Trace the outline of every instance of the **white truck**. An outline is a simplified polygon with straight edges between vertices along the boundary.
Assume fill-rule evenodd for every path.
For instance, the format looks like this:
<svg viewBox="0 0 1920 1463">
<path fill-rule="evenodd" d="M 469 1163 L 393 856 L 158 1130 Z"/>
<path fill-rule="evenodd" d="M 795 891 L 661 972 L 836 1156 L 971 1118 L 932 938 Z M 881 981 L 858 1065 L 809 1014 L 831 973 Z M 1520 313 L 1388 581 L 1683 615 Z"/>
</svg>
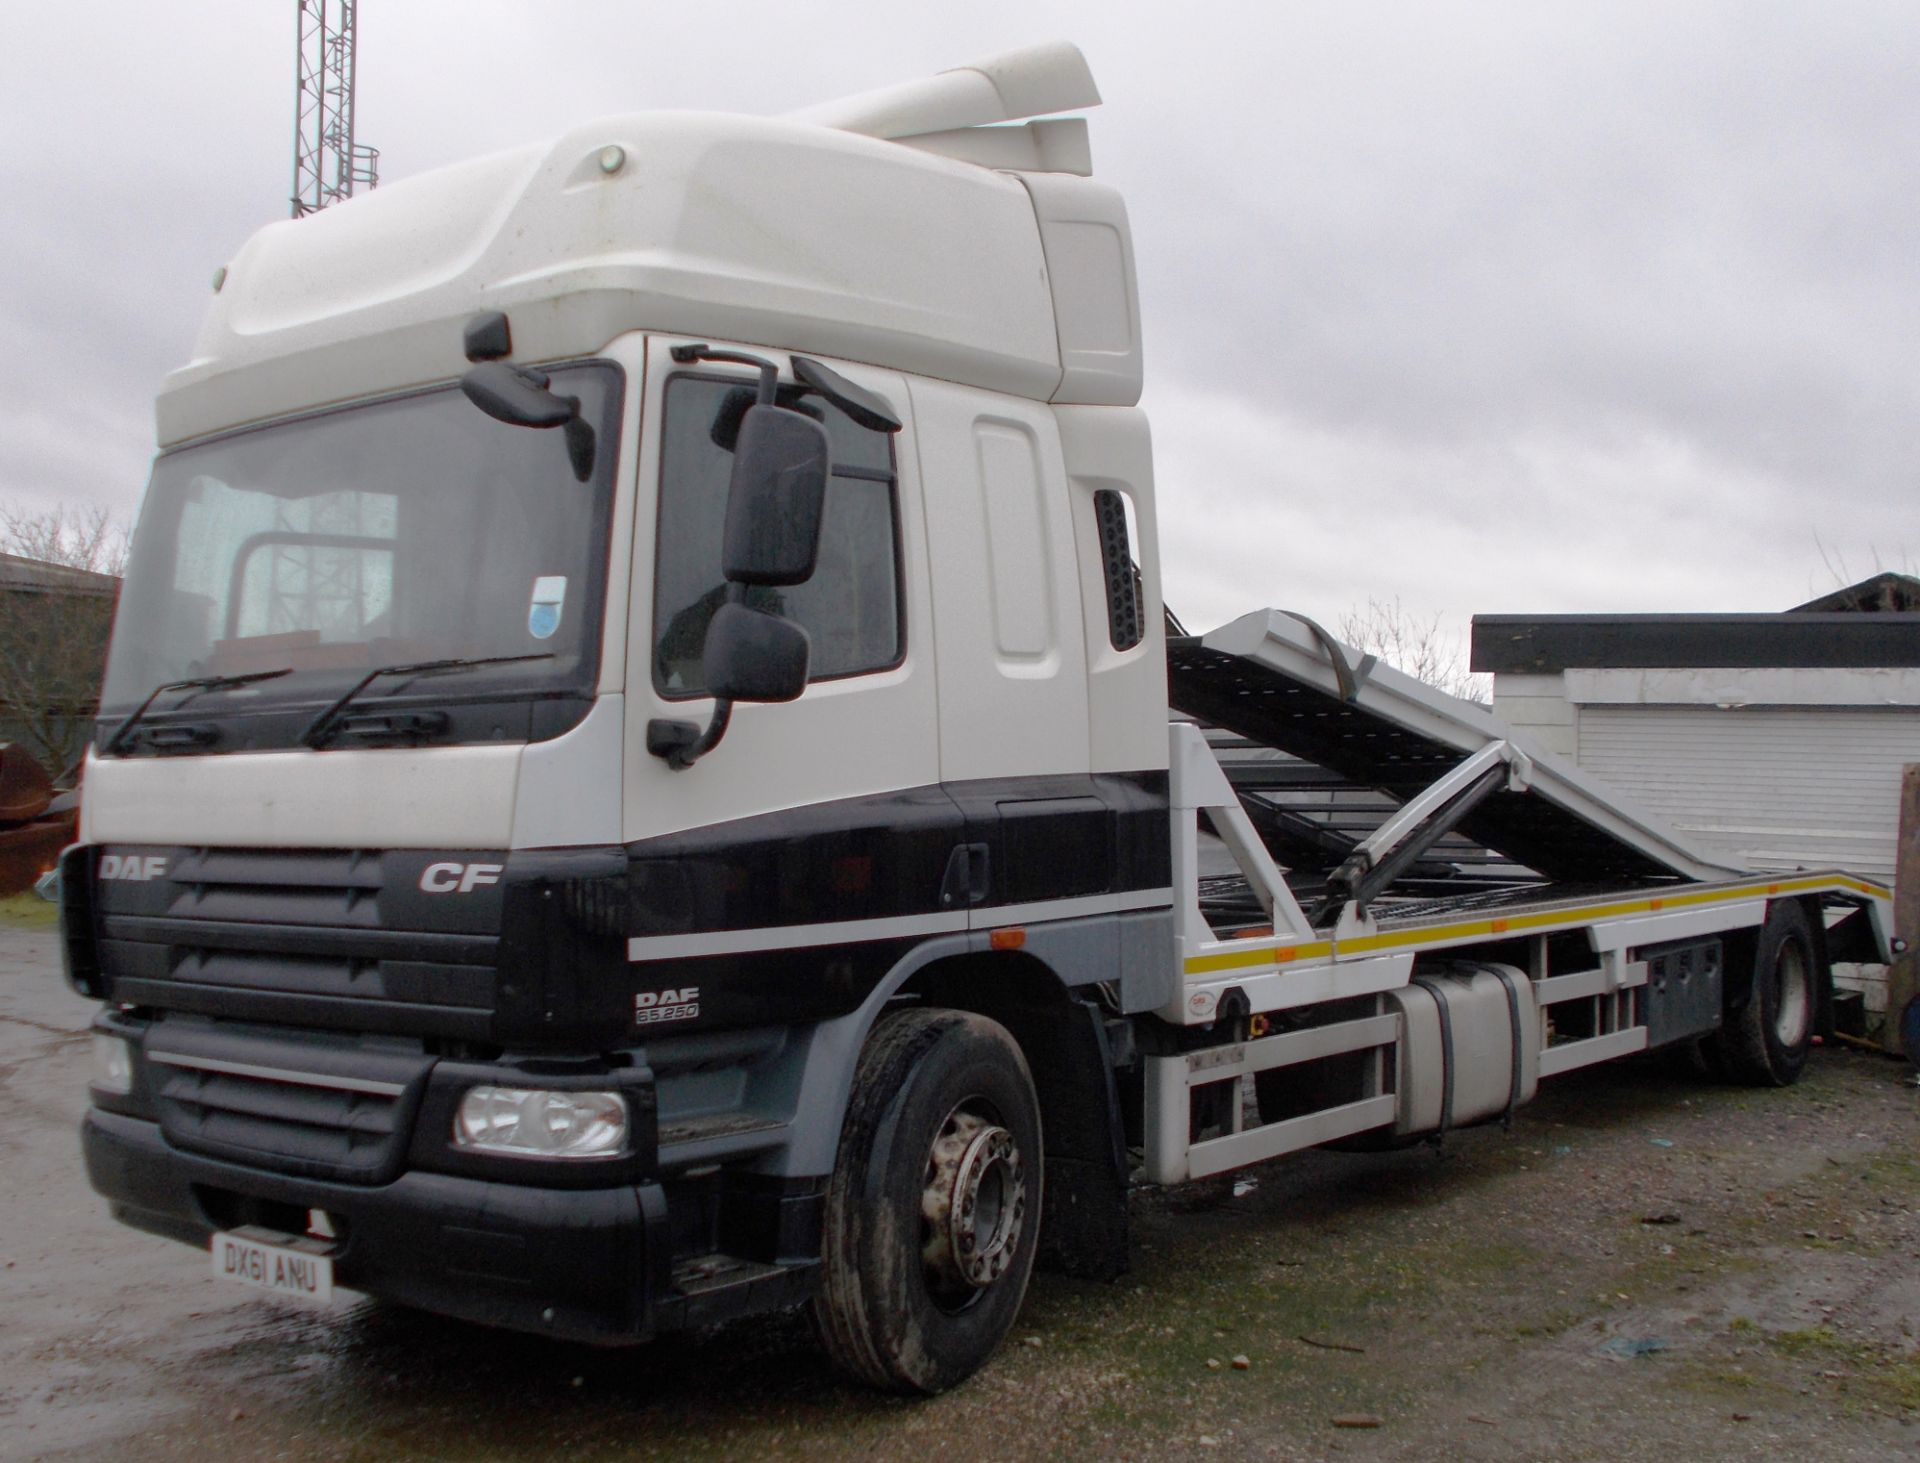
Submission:
<svg viewBox="0 0 1920 1463">
<path fill-rule="evenodd" d="M 1502 725 L 1275 611 L 1191 637 L 1164 614 L 1131 238 L 1120 194 L 1092 177 L 1083 109 L 1099 99 L 1080 53 L 1060 44 L 778 119 L 685 112 L 630 115 L 409 180 L 255 236 L 221 274 L 191 362 L 169 378 L 85 781 L 82 839 L 62 860 L 63 938 L 71 984 L 100 1003 L 84 1150 L 91 1180 L 124 1222 L 210 1249 L 216 1274 L 296 1295 L 336 1286 L 532 1333 L 616 1343 L 804 1303 L 835 1362 L 876 1386 L 931 1393 L 968 1377 L 1006 1335 L 1036 1260 L 1097 1277 L 1125 1269 L 1128 1183 L 1179 1183 L 1325 1143 L 1397 1145 L 1508 1117 L 1544 1077 L 1631 1053 L 1692 1043 L 1734 1080 L 1793 1082 L 1827 1005 L 1827 959 L 1887 953 L 1889 891 L 1840 871 L 1758 876 L 1714 864 Z"/>
</svg>

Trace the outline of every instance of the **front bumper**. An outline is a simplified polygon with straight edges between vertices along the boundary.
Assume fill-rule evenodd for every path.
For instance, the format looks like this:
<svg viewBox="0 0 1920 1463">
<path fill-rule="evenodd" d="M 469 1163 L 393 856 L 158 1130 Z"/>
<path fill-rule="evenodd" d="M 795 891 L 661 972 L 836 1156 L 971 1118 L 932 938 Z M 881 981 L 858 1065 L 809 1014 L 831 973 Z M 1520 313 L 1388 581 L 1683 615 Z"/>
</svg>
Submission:
<svg viewBox="0 0 1920 1463">
<path fill-rule="evenodd" d="M 445 1174 L 409 1170 L 385 1185 L 365 1186 L 271 1173 L 175 1149 L 154 1122 L 96 1108 L 83 1121 L 82 1140 L 90 1181 L 123 1223 L 201 1246 L 219 1229 L 275 1218 L 320 1209 L 331 1215 L 341 1237 L 333 1258 L 336 1283 L 376 1296 L 458 1318 L 566 1339 L 605 1344 L 639 1342 L 654 1335 L 656 1306 L 669 1288 L 671 1248 L 665 1195 L 656 1182 L 593 1188 L 546 1189 Z"/>
</svg>

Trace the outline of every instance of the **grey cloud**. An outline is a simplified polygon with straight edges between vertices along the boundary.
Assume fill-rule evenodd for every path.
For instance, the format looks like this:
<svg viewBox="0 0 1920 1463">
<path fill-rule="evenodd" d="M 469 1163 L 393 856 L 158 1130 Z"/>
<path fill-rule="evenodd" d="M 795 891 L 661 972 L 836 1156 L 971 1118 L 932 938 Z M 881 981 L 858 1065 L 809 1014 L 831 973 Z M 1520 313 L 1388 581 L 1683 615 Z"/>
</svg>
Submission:
<svg viewBox="0 0 1920 1463">
<path fill-rule="evenodd" d="M 1475 610 L 1770 608 L 1828 587 L 1816 537 L 1850 565 L 1919 549 L 1920 93 L 1920 11 L 1899 3 L 1288 6 L 1245 4 L 1130 9 L 1061 0 L 987 0 L 965 7 L 644 7 L 618 0 L 535 6 L 498 0 L 363 6 L 360 139 L 380 146 L 387 178 L 537 138 L 599 114 L 659 106 L 778 111 L 1058 35 L 1083 43 L 1109 104 L 1092 118 L 1097 172 L 1127 192 L 1137 236 L 1171 594 L 1197 622 L 1278 600 L 1331 616 L 1374 593 L 1459 621 Z M 14 226 L 0 236 L 0 493 L 51 492 L 130 507 L 145 472 L 151 396 L 163 372 L 187 359 L 211 270 L 286 205 L 292 95 L 292 6 L 260 0 L 202 0 L 191 8 L 45 7 L 13 13 L 0 71 L 0 173 Z"/>
<path fill-rule="evenodd" d="M 1502 28 L 1515 11 L 1431 7 L 1391 12 L 1398 27 L 1424 33 L 1371 57 L 1371 86 L 1275 85 L 1267 129 L 1189 172 L 1178 207 L 1141 223 L 1149 281 L 1170 307 L 1154 311 L 1160 368 L 1227 365 L 1263 398 L 1351 427 L 1409 438 L 1467 440 L 1544 425 L 1590 439 L 1655 430 L 1695 438 L 1711 453 L 1760 469 L 1849 476 L 1856 488 L 1884 498 L 1912 480 L 1915 457 L 1900 425 L 1915 395 L 1916 256 L 1898 243 L 1915 235 L 1920 91 L 1895 85 L 1888 54 L 1920 34 L 1904 12 L 1883 11 L 1887 31 L 1841 53 L 1811 9 L 1764 35 L 1698 23 L 1711 7 L 1615 12 L 1628 23 L 1573 44 L 1520 47 Z M 1234 310 L 1249 326 L 1199 340 L 1189 326 Z M 1330 66 L 1378 34 L 1306 60 Z M 1209 221 L 1208 198 L 1232 197 L 1222 223 Z"/>
</svg>

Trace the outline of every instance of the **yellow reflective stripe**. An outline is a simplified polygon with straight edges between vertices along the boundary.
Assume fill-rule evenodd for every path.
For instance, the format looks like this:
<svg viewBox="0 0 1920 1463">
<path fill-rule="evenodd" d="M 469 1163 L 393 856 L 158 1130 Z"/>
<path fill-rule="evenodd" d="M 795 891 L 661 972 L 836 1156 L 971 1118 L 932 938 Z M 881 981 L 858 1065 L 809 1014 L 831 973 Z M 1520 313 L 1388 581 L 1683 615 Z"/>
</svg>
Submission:
<svg viewBox="0 0 1920 1463">
<path fill-rule="evenodd" d="M 1320 941 L 1291 945 L 1265 944 L 1254 948 L 1216 953 L 1188 958 L 1183 965 L 1187 974 L 1199 974 L 1246 967 L 1289 963 L 1304 959 L 1316 959 L 1330 955 L 1334 947 L 1331 942 Z"/>
<path fill-rule="evenodd" d="M 1417 927 L 1353 939 L 1338 945 L 1338 954 L 1360 954 L 1429 943 L 1461 940 L 1682 908 L 1696 907 L 1750 898 L 1829 890 L 1843 890 L 1889 901 L 1892 891 L 1871 882 L 1850 877 L 1803 877 L 1748 882 L 1737 886 L 1707 889 L 1689 888 L 1633 900 L 1524 913 L 1446 925 Z M 1321 958 L 1336 953 L 1334 942 L 1320 941 L 1289 945 L 1277 942 L 1246 949 L 1218 952 L 1187 958 L 1184 963 L 1185 974 L 1195 975 Z"/>
</svg>

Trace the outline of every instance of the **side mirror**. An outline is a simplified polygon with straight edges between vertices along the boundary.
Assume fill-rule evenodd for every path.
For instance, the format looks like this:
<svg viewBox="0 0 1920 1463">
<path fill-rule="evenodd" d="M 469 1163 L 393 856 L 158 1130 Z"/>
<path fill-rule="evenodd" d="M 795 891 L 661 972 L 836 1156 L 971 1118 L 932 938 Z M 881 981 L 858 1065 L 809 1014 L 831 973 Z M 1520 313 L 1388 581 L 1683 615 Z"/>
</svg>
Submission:
<svg viewBox="0 0 1920 1463">
<path fill-rule="evenodd" d="M 772 405 L 757 404 L 747 410 L 740 424 L 729 490 L 721 568 L 726 580 L 740 585 L 785 586 L 803 583 L 813 575 L 817 561 L 829 465 L 828 438 L 823 424 L 807 416 Z"/>
<path fill-rule="evenodd" d="M 547 374 L 494 359 L 474 365 L 461 377 L 461 388 L 470 401 L 490 417 L 511 425 L 541 429 L 562 428 L 570 463 L 578 481 L 587 482 L 592 474 L 595 455 L 595 435 L 590 424 L 581 416 L 579 398 L 560 396 L 549 390 Z"/>
<path fill-rule="evenodd" d="M 706 729 L 687 722 L 656 717 L 648 722 L 646 743 L 649 753 L 662 758 L 675 770 L 686 770 L 720 742 L 729 726 L 734 702 L 778 702 L 796 700 L 806 688 L 810 664 L 810 641 L 804 628 L 781 618 L 732 601 L 719 607 L 709 625 L 703 659 L 704 678 L 716 704 Z"/>
<path fill-rule="evenodd" d="M 748 608 L 743 601 L 750 588 L 798 585 L 811 578 L 817 565 L 830 463 L 829 442 L 824 424 L 810 416 L 775 404 L 777 369 L 754 357 L 690 346 L 673 348 L 677 362 L 703 358 L 745 361 L 761 369 L 758 400 L 739 416 L 726 511 L 721 566 L 729 597 L 709 622 L 703 659 L 704 680 L 716 706 L 704 731 L 690 723 L 658 718 L 647 725 L 647 749 L 677 771 L 689 768 L 725 736 L 735 702 L 778 702 L 796 700 L 807 686 L 811 645 L 805 629 L 779 616 Z M 730 432 L 733 415 L 724 405 L 721 416 Z"/>
<path fill-rule="evenodd" d="M 737 603 L 720 606 L 709 626 L 703 660 L 704 674 L 709 692 L 722 700 L 742 702 L 786 702 L 798 698 L 806 688 L 810 663 L 810 642 L 806 630 L 791 621 Z"/>
<path fill-rule="evenodd" d="M 474 404 L 491 417 L 511 425 L 535 428 L 550 428 L 563 425 L 575 414 L 575 408 L 548 389 L 548 379 L 544 373 L 516 367 L 501 361 L 491 361 L 472 366 L 461 378 L 462 390 Z"/>
</svg>

